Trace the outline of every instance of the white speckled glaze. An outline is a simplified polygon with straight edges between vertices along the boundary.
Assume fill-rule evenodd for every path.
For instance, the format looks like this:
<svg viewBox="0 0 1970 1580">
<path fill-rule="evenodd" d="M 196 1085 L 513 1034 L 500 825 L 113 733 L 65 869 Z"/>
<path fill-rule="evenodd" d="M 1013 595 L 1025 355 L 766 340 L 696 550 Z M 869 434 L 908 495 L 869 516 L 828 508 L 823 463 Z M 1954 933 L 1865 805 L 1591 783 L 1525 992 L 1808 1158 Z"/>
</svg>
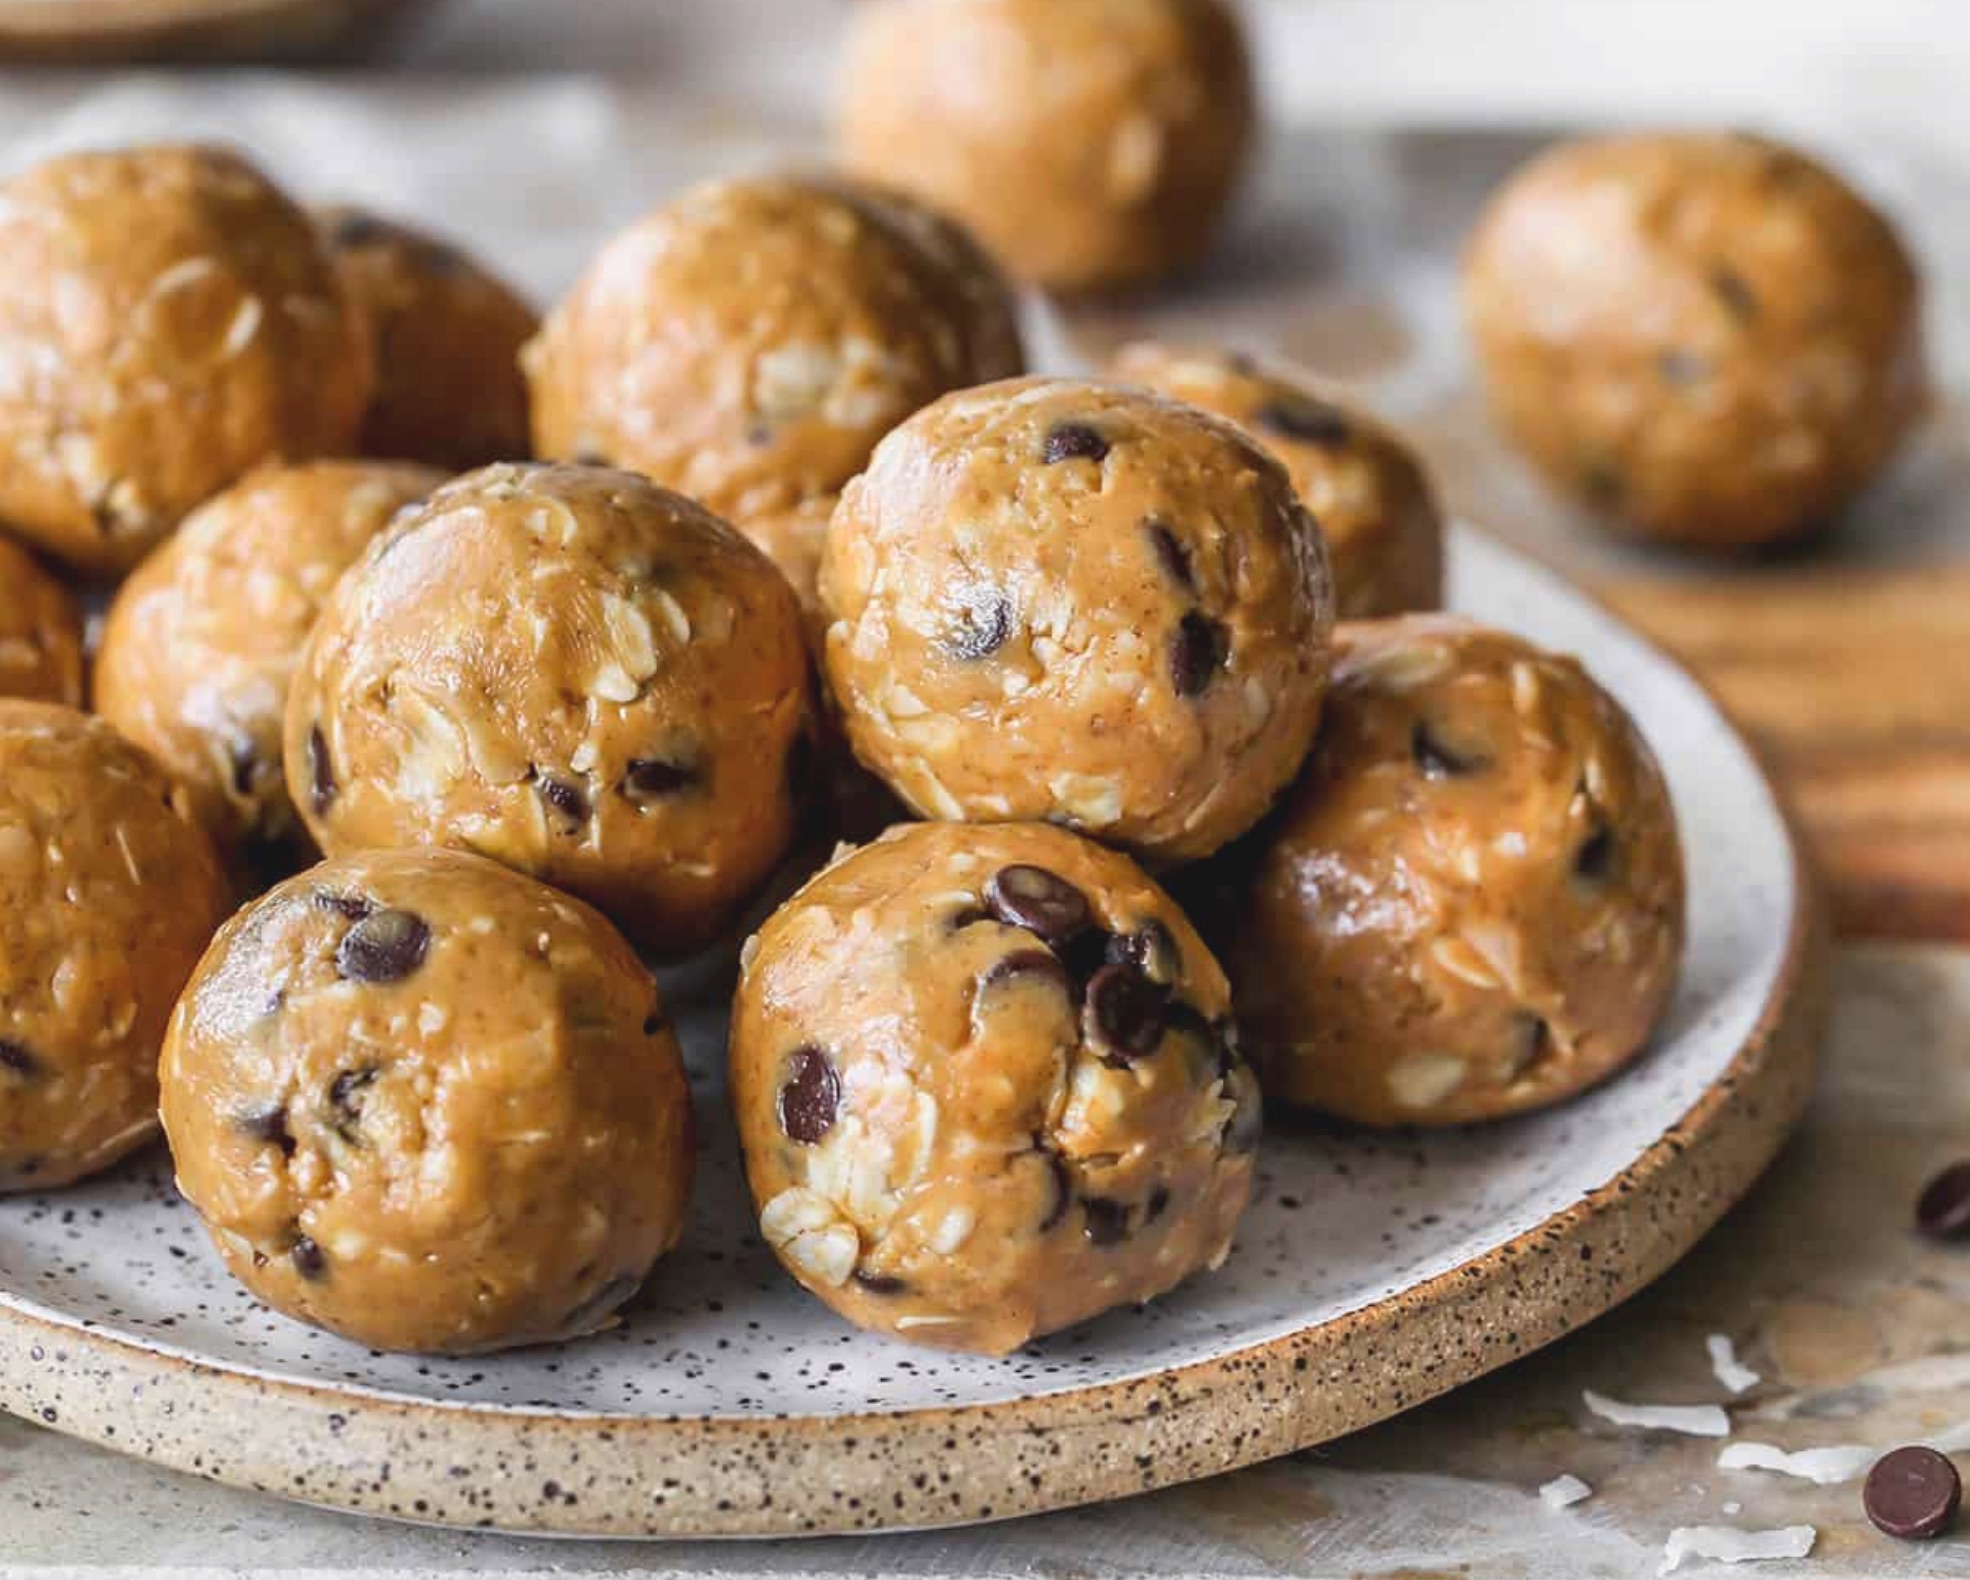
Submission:
<svg viewBox="0 0 1970 1580">
<path fill-rule="evenodd" d="M 689 1232 L 615 1331 L 567 1345 L 462 1361 L 376 1354 L 272 1315 L 229 1280 L 155 1150 L 101 1181 L 53 1196 L 0 1198 L 0 1405 L 168 1463 L 299 1497 L 417 1518 L 599 1534 L 748 1533 L 950 1523 L 1078 1502 L 1228 1468 L 1386 1416 L 1576 1327 L 1656 1275 L 1702 1233 L 1766 1162 L 1805 1100 L 1816 1020 L 1810 911 L 1786 822 L 1752 756 L 1695 683 L 1596 605 L 1480 533 L 1460 528 L 1452 546 L 1452 606 L 1582 657 L 1636 715 L 1667 770 L 1689 853 L 1691 941 L 1684 981 L 1656 1048 L 1612 1083 L 1554 1112 L 1471 1132 L 1382 1137 L 1279 1121 L 1265 1140 L 1254 1202 L 1226 1268 L 1143 1310 L 1124 1310 L 1000 1360 L 938 1355 L 853 1331 L 785 1278 L 754 1232 L 719 1080 L 728 971 L 697 967 L 665 984 L 686 1042 L 706 1145 Z"/>
</svg>

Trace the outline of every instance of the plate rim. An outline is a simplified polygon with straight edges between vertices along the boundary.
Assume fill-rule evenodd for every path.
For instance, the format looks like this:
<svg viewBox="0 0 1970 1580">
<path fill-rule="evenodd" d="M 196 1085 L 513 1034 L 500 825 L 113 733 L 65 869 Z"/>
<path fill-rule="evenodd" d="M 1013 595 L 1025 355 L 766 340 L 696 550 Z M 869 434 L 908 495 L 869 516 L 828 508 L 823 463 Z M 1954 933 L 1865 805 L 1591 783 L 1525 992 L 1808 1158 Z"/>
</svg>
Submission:
<svg viewBox="0 0 1970 1580">
<path fill-rule="evenodd" d="M 366 1388 L 287 1378 L 162 1350 L 94 1325 L 26 1310 L 0 1290 L 0 1409 L 114 1449 L 222 1482 L 367 1515 L 522 1533 L 652 1538 L 837 1534 L 964 1525 L 1098 1502 L 1216 1474 L 1334 1439 L 1435 1398 L 1585 1326 L 1659 1277 L 1707 1233 L 1767 1167 L 1808 1103 L 1828 1002 L 1829 925 L 1792 808 L 1759 751 L 1712 689 L 1655 640 L 1536 556 L 1460 519 L 1455 528 L 1563 585 L 1702 694 L 1746 754 L 1783 832 L 1793 903 L 1778 967 L 1754 1025 L 1722 1071 L 1663 1133 L 1609 1180 L 1505 1242 L 1415 1284 L 1339 1315 L 1207 1357 L 1107 1382 L 1007 1400 L 825 1415 L 725 1417 L 563 1411 L 535 1406 L 404 1399 Z M 1363 1377 L 1355 1350 L 1374 1333 L 1422 1326 L 1427 1360 Z M 303 1471 L 270 1443 L 326 1421 L 333 1448 Z M 153 1397 L 149 1438 L 119 1430 L 116 1383 Z M 524 1465 L 533 1483 L 512 1505 L 496 1501 L 490 1466 Z M 458 1426 L 476 1442 L 455 1457 L 426 1447 Z M 782 1503 L 772 1490 L 804 1471 L 815 1489 Z M 640 1513 L 623 1508 L 624 1495 L 640 1487 L 649 1497 Z M 483 1467 L 462 1479 L 445 1460 L 464 1457 Z M 579 1485 L 607 1489 L 584 1502 L 563 1489 Z M 155 1431 L 158 1415 L 192 1429 Z"/>
</svg>

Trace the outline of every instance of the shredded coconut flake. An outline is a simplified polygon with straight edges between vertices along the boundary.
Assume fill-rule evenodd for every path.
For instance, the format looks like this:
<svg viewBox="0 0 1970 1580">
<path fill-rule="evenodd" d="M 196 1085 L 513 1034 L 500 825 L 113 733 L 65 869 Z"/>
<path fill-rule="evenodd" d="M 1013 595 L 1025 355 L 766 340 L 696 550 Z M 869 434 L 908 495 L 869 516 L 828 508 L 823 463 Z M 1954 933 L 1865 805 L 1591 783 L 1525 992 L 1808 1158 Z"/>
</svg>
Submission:
<svg viewBox="0 0 1970 1580">
<path fill-rule="evenodd" d="M 1584 1390 L 1582 1399 L 1592 1413 L 1617 1425 L 1669 1431 L 1704 1437 L 1728 1437 L 1731 1429 L 1728 1416 L 1719 1405 L 1676 1406 L 1627 1403 L 1609 1398 L 1591 1390 Z"/>
<path fill-rule="evenodd" d="M 1772 1471 L 1826 1486 L 1851 1481 L 1862 1475 L 1885 1450 L 1851 1444 L 1826 1446 L 1791 1452 L 1759 1442 L 1733 1442 L 1721 1450 L 1718 1460 L 1720 1468 L 1735 1470 L 1752 1469 Z"/>
<path fill-rule="evenodd" d="M 1539 1499 L 1548 1509 L 1555 1510 L 1563 1509 L 1591 1497 L 1592 1489 L 1588 1484 L 1571 1474 L 1563 1474 L 1539 1487 Z"/>
<path fill-rule="evenodd" d="M 1719 1382 L 1733 1394 L 1740 1394 L 1755 1386 L 1762 1380 L 1761 1375 L 1743 1364 L 1736 1355 L 1732 1340 L 1724 1334 L 1712 1334 L 1707 1338 L 1706 1343 L 1713 1371 Z"/>
<path fill-rule="evenodd" d="M 1681 1567 L 1685 1559 L 1706 1559 L 1726 1563 L 1805 1557 L 1811 1554 L 1818 1534 L 1815 1527 L 1801 1525 L 1761 1531 L 1747 1531 L 1723 1527 L 1678 1527 L 1671 1531 L 1657 1575 L 1667 1575 Z"/>
</svg>

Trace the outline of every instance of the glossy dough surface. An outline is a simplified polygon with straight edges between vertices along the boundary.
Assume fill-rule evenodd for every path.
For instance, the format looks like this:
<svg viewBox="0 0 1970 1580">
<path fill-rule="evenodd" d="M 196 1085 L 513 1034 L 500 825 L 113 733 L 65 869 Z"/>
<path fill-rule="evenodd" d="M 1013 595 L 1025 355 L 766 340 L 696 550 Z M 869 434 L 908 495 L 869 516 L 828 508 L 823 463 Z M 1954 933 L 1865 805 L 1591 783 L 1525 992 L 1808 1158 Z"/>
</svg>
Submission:
<svg viewBox="0 0 1970 1580">
<path fill-rule="evenodd" d="M 1310 762 L 1269 828 L 1229 960 L 1240 1014 L 1268 1095 L 1371 1124 L 1447 1124 L 1499 1117 L 1555 1102 L 1609 1075 L 1641 1050 L 1673 991 L 1685 935 L 1683 866 L 1675 818 L 1659 768 L 1625 712 L 1572 660 L 1545 653 L 1514 637 L 1443 616 L 1343 627 L 1326 721 Z"/>
<path fill-rule="evenodd" d="M 733 1020 L 732 1095 L 763 1235 L 804 1286 L 853 1321 L 925 1345 L 1000 1353 L 1122 1302 L 1146 1300 L 1223 1259 L 1249 1193 L 1260 1122 L 1256 1084 L 1237 1054 L 1224 976 L 1180 911 L 1128 858 L 1049 826 L 914 824 L 841 858 L 780 909 L 748 945 Z"/>
<path fill-rule="evenodd" d="M 691 1107 L 680 1055 L 649 973 L 618 933 L 590 908 L 491 862 L 452 851 L 376 852 L 319 866 L 277 887 L 230 921 L 207 953 L 173 1019 L 162 1063 L 163 1113 L 182 1190 L 205 1221 L 232 1272 L 273 1308 L 379 1348 L 464 1353 L 580 1335 L 604 1325 L 680 1233 L 692 1169 Z"/>
</svg>

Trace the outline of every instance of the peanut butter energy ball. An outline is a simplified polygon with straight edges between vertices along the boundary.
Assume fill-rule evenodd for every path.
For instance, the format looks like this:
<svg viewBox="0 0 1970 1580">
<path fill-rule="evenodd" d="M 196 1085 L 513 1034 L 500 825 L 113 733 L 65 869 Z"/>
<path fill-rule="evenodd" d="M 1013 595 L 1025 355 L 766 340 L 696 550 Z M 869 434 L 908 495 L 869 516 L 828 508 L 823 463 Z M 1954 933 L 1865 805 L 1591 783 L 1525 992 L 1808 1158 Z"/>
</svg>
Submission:
<svg viewBox="0 0 1970 1580">
<path fill-rule="evenodd" d="M 1237 1051 L 1224 975 L 1179 910 L 1128 858 L 1046 825 L 907 825 L 835 862 L 778 911 L 746 948 L 731 1037 L 732 1096 L 763 1235 L 801 1284 L 854 1323 L 926 1345 L 999 1354 L 1119 1304 L 1144 1301 L 1223 1261 L 1250 1190 L 1261 1115 L 1256 1085 Z"/>
<path fill-rule="evenodd" d="M 1327 541 L 1333 568 L 1338 616 L 1344 619 L 1374 618 L 1441 607 L 1444 525 L 1430 482 L 1413 450 L 1388 427 L 1333 394 L 1268 370 L 1242 355 L 1140 343 L 1125 348 L 1114 361 L 1112 374 L 1238 422 L 1280 458 Z"/>
<path fill-rule="evenodd" d="M 1836 175 L 1787 147 L 1751 135 L 1680 134 L 1603 138 L 1560 145 L 1519 171 L 1492 200 L 1470 244 L 1465 273 L 1466 308 L 1492 408 L 1503 427 L 1552 480 L 1637 535 L 1711 549 L 1745 549 L 1804 533 L 1844 507 L 1886 466 L 1924 409 L 1926 391 L 1919 276 L 1893 225 Z"/>
<path fill-rule="evenodd" d="M 191 146 L 63 155 L 0 186 L 0 522 L 31 544 L 93 576 L 123 573 L 202 501 L 270 457 L 304 458 L 351 451 L 374 378 L 368 336 L 314 228 L 303 213 L 242 158 L 222 150 Z"/>
<path fill-rule="evenodd" d="M 173 1004 L 226 911 L 226 886 L 204 833 L 174 807 L 171 786 L 155 762 L 103 722 L 54 704 L 0 700 L 0 1192 L 62 1186 L 106 1167 L 156 1133 L 158 1051 Z"/>
<path fill-rule="evenodd" d="M 0 696 L 80 706 L 83 699 L 83 628 L 79 610 L 66 589 L 27 553 L 0 537 Z"/>
<path fill-rule="evenodd" d="M 384 534 L 337 586 L 303 653 L 287 700 L 285 768 L 310 832 L 329 855 L 427 843 L 474 850 L 584 897 L 655 953 L 682 954 L 713 937 L 771 871 L 789 844 L 797 818 L 789 763 L 812 729 L 810 663 L 795 595 L 762 552 L 696 504 L 632 474 L 595 467 L 497 465 L 452 481 Z"/>
<path fill-rule="evenodd" d="M 1505 634 L 1441 616 L 1343 626 L 1325 724 L 1311 760 L 1269 831 L 1234 946 L 1228 949 L 1242 1018 L 1268 1096 L 1371 1124 L 1454 1124 L 1515 1114 L 1564 1099 L 1620 1069 L 1640 1051 L 1672 995 L 1684 939 L 1684 872 L 1674 813 L 1655 761 L 1623 709 L 1577 665 Z"/>
<path fill-rule="evenodd" d="M 536 447 L 541 455 L 624 465 L 697 499 L 746 530 L 754 519 L 805 511 L 862 469 L 880 436 L 943 392 L 1020 372 L 1023 365 L 1011 296 L 968 237 L 893 193 L 826 178 L 771 177 L 717 182 L 694 188 L 610 242 L 526 350 Z M 800 537 L 786 569 L 800 584 Z"/>
<path fill-rule="evenodd" d="M 182 1191 L 204 1220 L 230 1269 L 260 1299 L 283 1313 L 382 1349 L 462 1354 L 578 1336 L 602 1328 L 679 1236 L 692 1172 L 692 1112 L 679 1050 L 650 976 L 624 939 L 594 910 L 490 861 L 453 851 L 396 851 L 325 863 L 277 887 L 234 918 L 210 947 L 173 1018 L 162 1062 L 163 1114 Z"/>
<path fill-rule="evenodd" d="M 952 395 L 918 414 L 880 444 L 869 471 L 849 485 L 829 529 L 822 573 L 828 671 L 855 753 L 921 815 L 949 820 L 1062 822 L 1166 864 L 1207 855 L 1253 824 L 1298 769 L 1317 725 L 1327 674 L 1332 595 L 1324 546 L 1281 465 L 1234 425 L 1139 389 L 1080 382 L 1027 379 Z"/>
<path fill-rule="evenodd" d="M 844 159 L 856 172 L 920 193 L 964 222 L 1021 276 L 1050 289 L 1081 291 L 1143 284 L 1198 261 L 1208 249 L 1245 165 L 1255 123 L 1254 85 L 1240 24 L 1223 0 L 870 0 L 856 8 L 840 97 L 839 138 Z"/>
<path fill-rule="evenodd" d="M 348 206 L 316 211 L 343 281 L 370 323 L 376 351 L 378 385 L 364 420 L 360 442 L 364 455 L 422 462 L 456 472 L 502 460 L 522 460 L 530 454 L 527 389 L 518 361 L 521 348 L 539 326 L 535 312 L 513 289 L 461 250 L 406 225 Z"/>
<path fill-rule="evenodd" d="M 282 770 L 282 729 L 287 690 L 300 651 L 335 583 L 399 510 L 435 490 L 444 475 L 419 465 L 326 461 L 259 470 L 203 506 L 123 584 L 105 622 L 95 669 L 96 708 L 127 736 L 155 754 L 190 794 L 193 809 L 228 856 L 262 855 L 292 847 L 300 828 Z"/>
</svg>

